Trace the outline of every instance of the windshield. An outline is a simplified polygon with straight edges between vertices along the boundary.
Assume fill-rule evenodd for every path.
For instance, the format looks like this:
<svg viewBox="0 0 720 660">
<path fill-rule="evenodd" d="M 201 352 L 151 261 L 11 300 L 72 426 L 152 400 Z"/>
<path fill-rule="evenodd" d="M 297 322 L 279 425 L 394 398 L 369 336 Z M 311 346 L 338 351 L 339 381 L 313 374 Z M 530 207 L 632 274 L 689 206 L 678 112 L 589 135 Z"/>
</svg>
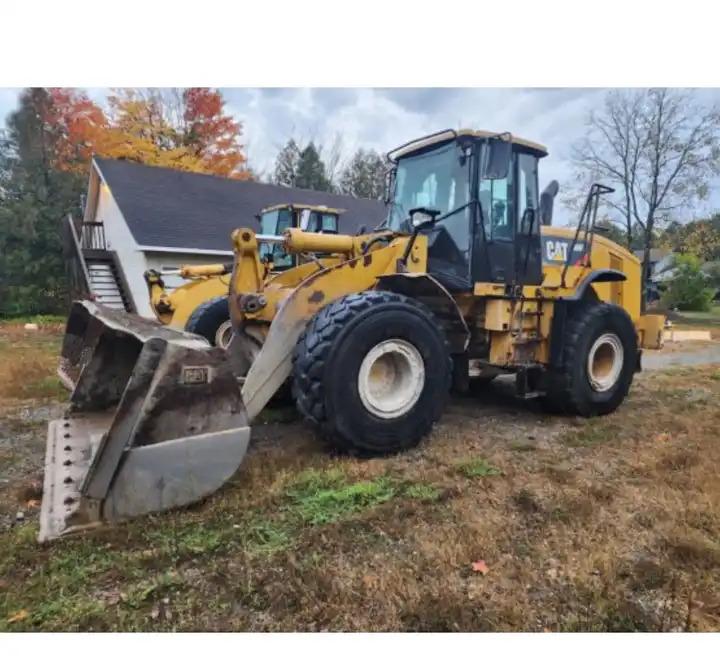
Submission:
<svg viewBox="0 0 720 660">
<path fill-rule="evenodd" d="M 469 204 L 470 194 L 470 179 L 469 174 L 471 158 L 465 157 L 456 142 L 451 142 L 430 151 L 400 159 L 397 166 L 394 191 L 386 224 L 393 231 L 410 232 L 408 217 L 411 209 L 422 207 L 439 211 L 438 219 L 434 227 L 421 231 L 428 236 L 428 270 L 445 286 L 453 290 L 466 290 L 470 285 L 470 272 L 471 216 Z"/>
<path fill-rule="evenodd" d="M 434 150 L 400 159 L 397 166 L 393 196 L 386 225 L 394 231 L 409 231 L 408 222 L 409 211 L 414 208 L 423 207 L 439 210 L 441 217 L 466 204 L 469 198 L 469 178 L 468 173 L 469 159 L 461 159 L 462 154 L 455 141 Z"/>
<path fill-rule="evenodd" d="M 292 216 L 290 210 L 286 208 L 270 211 L 262 214 L 260 222 L 261 228 L 260 234 L 273 235 L 280 235 L 288 228 L 292 226 Z M 259 247 L 259 255 L 262 260 L 271 255 L 275 268 L 287 267 L 292 265 L 292 256 L 288 254 L 283 250 L 281 245 L 262 242 Z"/>
</svg>

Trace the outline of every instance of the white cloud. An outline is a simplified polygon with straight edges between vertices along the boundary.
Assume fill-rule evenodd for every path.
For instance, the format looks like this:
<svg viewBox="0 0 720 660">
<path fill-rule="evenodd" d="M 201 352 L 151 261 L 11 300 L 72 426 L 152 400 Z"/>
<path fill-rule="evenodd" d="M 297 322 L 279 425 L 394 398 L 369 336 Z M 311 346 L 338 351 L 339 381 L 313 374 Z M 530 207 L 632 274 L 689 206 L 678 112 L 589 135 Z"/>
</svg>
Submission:
<svg viewBox="0 0 720 660">
<path fill-rule="evenodd" d="M 587 112 L 601 103 L 604 90 L 592 88 L 389 88 L 230 88 L 222 90 L 227 103 L 227 109 L 243 123 L 244 140 L 251 166 L 260 173 L 272 173 L 275 154 L 291 136 L 303 142 L 312 140 L 329 148 L 337 135 L 341 136 L 346 155 L 360 147 L 385 152 L 412 138 L 446 128 L 468 127 L 502 131 L 506 130 L 546 145 L 551 153 L 541 164 L 541 186 L 555 178 L 563 185 L 571 178 L 570 145 L 584 134 Z M 0 119 L 15 107 L 19 89 L 0 89 Z M 715 185 L 709 201 L 698 205 L 692 212 L 699 214 L 720 208 L 720 189 Z M 698 89 L 698 99 L 703 103 L 720 102 L 720 89 Z M 88 91 L 94 100 L 101 102 L 109 90 L 95 87 Z M 571 219 L 560 206 L 558 212 L 561 222 Z"/>
</svg>

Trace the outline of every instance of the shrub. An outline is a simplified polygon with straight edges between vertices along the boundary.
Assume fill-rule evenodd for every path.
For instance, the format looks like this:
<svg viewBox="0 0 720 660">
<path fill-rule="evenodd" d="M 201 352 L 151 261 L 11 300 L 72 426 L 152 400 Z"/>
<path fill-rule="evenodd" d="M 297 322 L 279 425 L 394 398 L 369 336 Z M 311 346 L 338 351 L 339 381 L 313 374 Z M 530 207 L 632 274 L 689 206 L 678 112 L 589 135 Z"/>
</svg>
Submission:
<svg viewBox="0 0 720 660">
<path fill-rule="evenodd" d="M 669 308 L 676 308 L 683 311 L 708 311 L 711 307 L 714 292 L 708 285 L 707 277 L 702 273 L 700 261 L 695 255 L 677 255 L 675 262 L 676 274 L 668 286 L 662 297 L 662 303 Z"/>
</svg>

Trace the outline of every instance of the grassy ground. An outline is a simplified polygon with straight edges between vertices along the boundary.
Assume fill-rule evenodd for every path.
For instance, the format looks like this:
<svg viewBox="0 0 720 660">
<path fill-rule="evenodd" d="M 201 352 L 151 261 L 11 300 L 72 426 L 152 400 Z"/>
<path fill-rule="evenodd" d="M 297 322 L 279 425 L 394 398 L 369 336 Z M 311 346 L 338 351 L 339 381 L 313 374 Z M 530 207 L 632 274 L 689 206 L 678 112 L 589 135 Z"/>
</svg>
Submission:
<svg viewBox="0 0 720 660">
<path fill-rule="evenodd" d="M 678 312 L 671 315 L 673 322 L 675 328 L 692 330 L 695 329 L 706 329 L 710 331 L 714 340 L 720 339 L 720 304 L 715 304 L 709 312 Z"/>
<path fill-rule="evenodd" d="M 137 520 L 88 536 L 65 539 L 44 548 L 36 545 L 38 482 L 47 419 L 57 413 L 64 397 L 52 376 L 59 339 L 51 330 L 31 334 L 0 326 L 0 520 L 0 630 L 716 630 L 720 628 L 720 482 L 717 478 L 720 374 L 716 368 L 679 369 L 640 376 L 627 403 L 611 417 L 587 420 L 543 416 L 536 408 L 513 401 L 501 387 L 490 387 L 483 396 L 455 398 L 442 422 L 418 449 L 387 459 L 360 460 L 331 455 L 291 411 L 274 412 L 254 432 L 253 447 L 238 474 L 220 493 L 189 509 Z M 26 513 L 24 522 L 14 522 L 17 509 Z"/>
</svg>

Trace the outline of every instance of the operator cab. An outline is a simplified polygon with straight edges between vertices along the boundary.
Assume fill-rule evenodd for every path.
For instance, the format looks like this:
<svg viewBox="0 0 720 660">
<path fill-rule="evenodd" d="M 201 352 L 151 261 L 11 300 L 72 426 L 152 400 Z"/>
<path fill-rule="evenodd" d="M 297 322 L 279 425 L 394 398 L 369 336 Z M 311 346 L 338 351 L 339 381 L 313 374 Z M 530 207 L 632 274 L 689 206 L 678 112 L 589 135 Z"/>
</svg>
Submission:
<svg viewBox="0 0 720 660">
<path fill-rule="evenodd" d="M 387 228 L 406 233 L 417 231 L 428 236 L 428 272 L 453 292 L 472 291 L 475 282 L 493 282 L 509 284 L 540 284 L 542 280 L 540 233 L 541 218 L 538 188 L 538 160 L 548 154 L 543 146 L 509 135 L 467 130 L 448 130 L 404 145 L 387 155 L 394 165 L 389 182 Z"/>
<path fill-rule="evenodd" d="M 257 217 L 260 223 L 260 234 L 281 236 L 287 228 L 298 227 L 307 232 L 326 233 L 338 233 L 339 216 L 343 213 L 344 209 L 337 209 L 319 205 L 285 204 L 264 208 Z M 298 255 L 288 254 L 279 243 L 261 243 L 259 247 L 259 254 L 261 261 L 272 261 L 272 270 L 277 271 L 286 270 L 299 264 Z"/>
</svg>

